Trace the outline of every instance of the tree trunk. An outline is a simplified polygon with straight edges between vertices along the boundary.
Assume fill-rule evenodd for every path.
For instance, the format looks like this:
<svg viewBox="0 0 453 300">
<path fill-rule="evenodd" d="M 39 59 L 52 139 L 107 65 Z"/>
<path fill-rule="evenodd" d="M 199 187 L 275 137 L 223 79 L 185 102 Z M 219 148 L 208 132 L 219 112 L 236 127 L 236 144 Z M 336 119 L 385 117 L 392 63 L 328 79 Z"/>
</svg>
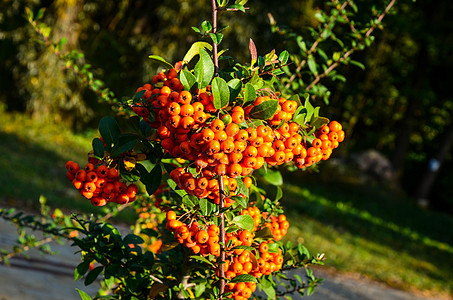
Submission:
<svg viewBox="0 0 453 300">
<path fill-rule="evenodd" d="M 428 198 L 429 193 L 438 175 L 440 168 L 441 168 L 446 156 L 450 150 L 453 143 L 453 122 L 446 128 L 445 135 L 440 146 L 438 151 L 434 158 L 430 159 L 428 163 L 428 167 L 418 187 L 416 194 L 416 198 L 419 205 L 424 206 L 428 206 L 430 202 Z"/>
</svg>

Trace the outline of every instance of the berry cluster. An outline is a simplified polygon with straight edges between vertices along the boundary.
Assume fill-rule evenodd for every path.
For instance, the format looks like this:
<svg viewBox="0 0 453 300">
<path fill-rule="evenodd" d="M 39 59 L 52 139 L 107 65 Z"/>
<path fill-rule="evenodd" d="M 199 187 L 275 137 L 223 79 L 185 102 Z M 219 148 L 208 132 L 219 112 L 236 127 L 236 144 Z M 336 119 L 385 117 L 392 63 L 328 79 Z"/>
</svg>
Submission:
<svg viewBox="0 0 453 300">
<path fill-rule="evenodd" d="M 342 129 L 342 125 L 336 121 L 332 121 L 328 124 L 324 125 L 314 132 L 315 138 L 311 143 L 313 145 L 294 159 L 295 163 L 297 167 L 302 168 L 309 166 L 322 160 L 326 160 L 331 156 L 332 150 L 338 147 L 339 143 L 343 141 L 345 137 L 345 133 Z"/>
<path fill-rule="evenodd" d="M 135 184 L 131 184 L 128 186 L 124 183 L 120 181 L 118 170 L 104 165 L 95 165 L 92 163 L 88 163 L 82 170 L 77 163 L 71 161 L 66 162 L 67 173 L 67 177 L 86 199 L 90 199 L 92 204 L 96 206 L 104 206 L 108 202 L 114 202 L 120 204 L 125 204 L 134 201 L 138 188 Z"/>
<path fill-rule="evenodd" d="M 274 99 L 269 96 L 258 96 L 255 101 L 244 106 L 226 107 L 223 111 L 224 115 L 210 115 L 218 111 L 214 107 L 212 94 L 205 90 L 200 90 L 195 94 L 185 91 L 174 68 L 166 72 L 153 76 L 153 85 L 146 84 L 136 90 L 142 94 L 143 102 L 136 103 L 133 110 L 152 126 L 156 128 L 163 148 L 173 156 L 195 162 L 199 169 L 206 169 L 220 176 L 225 175 L 234 178 L 250 174 L 253 170 L 261 168 L 266 163 L 272 166 L 294 161 L 296 165 L 301 168 L 309 166 L 321 160 L 329 158 L 332 151 L 344 138 L 344 134 L 339 123 L 334 121 L 317 131 L 325 133 L 316 135 L 316 139 L 311 143 L 305 140 L 299 132 L 300 126 L 291 120 L 298 107 L 297 102 L 273 95 Z M 273 116 L 266 120 L 261 125 L 255 126 L 250 122 L 250 114 L 253 108 L 269 100 L 278 100 L 278 106 Z M 149 121 L 150 109 L 155 117 L 153 122 Z M 338 133 L 329 135 L 329 131 Z"/>
<path fill-rule="evenodd" d="M 220 204 L 219 183 L 218 178 L 215 178 L 216 173 L 206 168 L 201 170 L 200 175 L 194 175 L 183 168 L 179 167 L 170 172 L 170 178 L 175 181 L 179 188 L 185 190 L 188 194 L 197 196 L 199 198 L 209 198 L 216 204 Z M 238 180 L 242 180 L 247 188 L 251 187 L 252 181 L 251 177 L 245 177 L 241 179 L 231 178 L 224 177 L 224 186 L 228 187 L 229 192 L 229 197 L 225 198 L 224 207 L 229 207 L 235 202 L 230 198 L 236 195 L 245 198 L 245 194 L 240 193 L 235 194 L 238 186 Z"/>
<path fill-rule="evenodd" d="M 283 259 L 280 250 L 269 252 L 269 244 L 279 240 L 286 234 L 289 224 L 284 215 L 274 216 L 270 216 L 266 213 L 262 213 L 257 207 L 250 207 L 241 211 L 241 215 L 251 215 L 254 221 L 254 227 L 252 231 L 244 230 L 239 230 L 235 232 L 230 232 L 226 234 L 226 259 L 224 267 L 226 279 L 231 279 L 238 275 L 249 274 L 257 278 L 270 274 L 281 269 L 283 263 Z M 182 217 L 178 217 L 175 211 L 169 210 L 166 215 L 167 221 L 167 229 L 173 232 L 175 237 L 179 243 L 187 247 L 195 254 L 199 254 L 205 256 L 213 255 L 214 258 L 220 255 L 219 233 L 219 228 L 216 224 L 202 225 L 195 220 L 188 224 L 181 221 Z M 240 297 L 249 298 L 256 288 L 254 284 L 236 283 L 238 284 L 230 283 L 226 288 L 233 293 L 230 295 L 236 299 Z M 273 239 L 267 239 L 261 238 L 261 242 L 255 240 L 255 232 L 268 227 L 272 233 Z M 254 248 L 251 251 L 237 246 L 248 246 Z"/>
</svg>

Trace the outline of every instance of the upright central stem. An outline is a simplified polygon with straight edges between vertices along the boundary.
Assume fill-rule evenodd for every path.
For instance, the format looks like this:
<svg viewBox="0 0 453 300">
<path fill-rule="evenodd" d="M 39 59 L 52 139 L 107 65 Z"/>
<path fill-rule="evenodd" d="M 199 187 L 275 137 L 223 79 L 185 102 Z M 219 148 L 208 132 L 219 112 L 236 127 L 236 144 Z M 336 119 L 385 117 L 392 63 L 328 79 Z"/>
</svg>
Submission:
<svg viewBox="0 0 453 300">
<path fill-rule="evenodd" d="M 220 294 L 218 299 L 223 299 L 223 295 L 225 292 L 225 262 L 226 258 L 225 239 L 225 216 L 223 211 L 225 198 L 224 183 L 223 176 L 219 176 L 219 196 L 220 198 L 219 209 L 221 212 L 219 216 L 220 218 L 220 238 L 221 248 L 219 266 L 219 271 L 220 285 L 219 289 Z M 217 28 L 217 7 L 216 0 L 212 0 L 212 27 L 213 25 L 212 33 L 216 34 Z M 219 72 L 218 55 L 218 49 L 217 44 L 213 41 L 213 59 L 215 71 L 215 76 L 218 76 Z"/>
<path fill-rule="evenodd" d="M 214 33 L 215 34 L 217 30 L 217 7 L 216 0 L 212 0 L 212 27 L 213 25 L 212 33 Z M 218 76 L 219 71 L 218 60 L 218 49 L 217 45 L 213 40 L 213 56 L 215 71 L 215 76 Z"/>
<path fill-rule="evenodd" d="M 226 245 L 225 240 L 225 219 L 224 212 L 221 212 L 220 215 L 220 237 L 221 247 L 219 267 L 220 289 L 220 295 L 219 299 L 222 299 L 225 291 L 225 262 L 226 258 L 225 245 Z M 219 193 L 220 199 L 219 208 L 220 212 L 224 207 L 224 201 L 225 197 L 223 176 L 219 176 Z"/>
</svg>

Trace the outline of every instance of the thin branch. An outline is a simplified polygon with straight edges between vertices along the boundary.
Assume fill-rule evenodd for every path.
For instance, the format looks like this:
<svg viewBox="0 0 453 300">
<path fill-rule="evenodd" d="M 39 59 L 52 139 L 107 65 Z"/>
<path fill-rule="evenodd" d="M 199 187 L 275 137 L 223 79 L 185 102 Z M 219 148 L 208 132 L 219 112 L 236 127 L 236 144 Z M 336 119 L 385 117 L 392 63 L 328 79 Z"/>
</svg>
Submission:
<svg viewBox="0 0 453 300">
<path fill-rule="evenodd" d="M 313 53 L 317 47 L 320 41 L 322 40 L 321 37 L 323 31 L 328 25 L 328 23 L 325 23 L 323 29 L 318 32 L 318 35 L 315 41 L 310 48 L 306 53 L 307 57 Z M 291 84 L 304 66 L 307 62 L 306 58 L 305 60 L 304 58 L 298 65 L 295 71 L 291 77 L 290 78 L 288 82 L 285 86 L 286 89 L 290 87 Z M 347 5 L 349 1 L 345 1 L 340 8 L 340 10 L 344 10 Z M 335 18 L 334 22 L 337 19 Z"/>
<path fill-rule="evenodd" d="M 214 35 L 217 31 L 217 14 L 218 10 L 217 7 L 216 0 L 212 0 L 212 27 L 213 25 L 212 33 L 214 33 Z M 215 76 L 218 76 L 219 71 L 218 56 L 218 48 L 217 44 L 216 44 L 213 39 L 213 56 L 215 71 Z"/>
<path fill-rule="evenodd" d="M 20 248 L 17 248 L 15 251 L 3 256 L 4 255 L 0 256 L 0 264 L 5 262 L 7 260 L 11 259 L 11 258 L 29 250 L 32 248 L 36 248 L 48 243 L 54 240 L 52 237 L 48 237 L 44 239 L 37 242 L 33 245 L 33 247 L 28 245 Z"/>
<path fill-rule="evenodd" d="M 219 271 L 220 285 L 220 295 L 219 299 L 223 299 L 223 295 L 225 291 L 225 262 L 226 258 L 225 239 L 225 216 L 224 212 L 220 212 L 220 240 L 221 244 L 220 261 Z M 219 176 L 219 195 L 220 197 L 219 210 L 222 211 L 224 207 L 225 196 L 224 183 L 223 176 Z"/>
<path fill-rule="evenodd" d="M 322 74 L 318 75 L 317 74 L 315 78 L 305 89 L 305 91 L 308 91 L 323 78 L 325 77 L 339 65 L 339 63 L 344 61 L 353 53 L 358 49 L 357 47 L 353 47 L 348 51 L 337 61 L 327 68 Z M 367 37 L 371 35 L 371 34 L 381 22 L 390 9 L 392 8 L 396 1 L 397 0 L 391 0 L 385 9 L 383 13 L 379 16 L 377 20 L 368 30 L 365 35 L 365 37 Z"/>
</svg>

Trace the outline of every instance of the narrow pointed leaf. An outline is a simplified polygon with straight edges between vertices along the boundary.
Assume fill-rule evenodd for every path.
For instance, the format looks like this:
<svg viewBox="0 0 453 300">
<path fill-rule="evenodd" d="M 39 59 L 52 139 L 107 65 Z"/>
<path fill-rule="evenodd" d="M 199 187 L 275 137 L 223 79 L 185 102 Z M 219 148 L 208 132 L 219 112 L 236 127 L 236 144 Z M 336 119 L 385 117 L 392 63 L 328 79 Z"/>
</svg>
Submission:
<svg viewBox="0 0 453 300">
<path fill-rule="evenodd" d="M 168 68 L 174 68 L 172 64 L 168 62 L 163 58 L 157 55 L 150 55 L 149 58 Z"/>
</svg>

